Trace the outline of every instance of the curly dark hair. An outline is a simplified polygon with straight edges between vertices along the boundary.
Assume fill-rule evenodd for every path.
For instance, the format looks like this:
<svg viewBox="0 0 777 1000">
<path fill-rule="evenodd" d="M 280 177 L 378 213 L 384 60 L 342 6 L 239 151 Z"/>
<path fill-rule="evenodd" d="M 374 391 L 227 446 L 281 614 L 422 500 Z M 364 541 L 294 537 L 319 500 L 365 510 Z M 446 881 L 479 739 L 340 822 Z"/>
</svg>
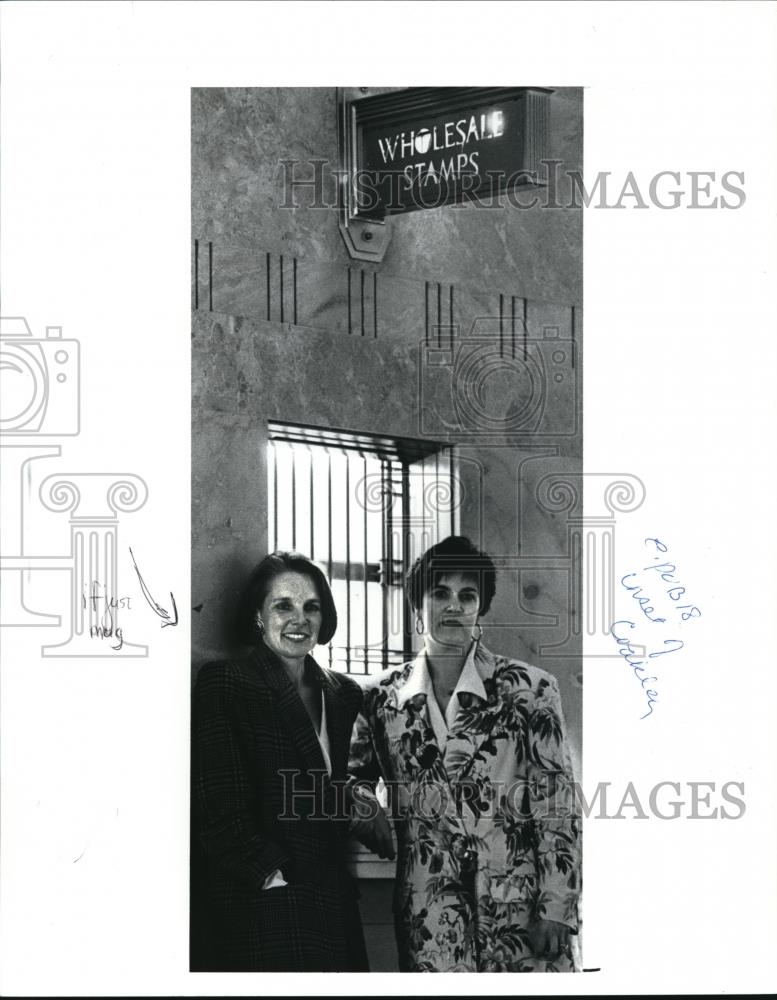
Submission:
<svg viewBox="0 0 777 1000">
<path fill-rule="evenodd" d="M 457 573 L 473 578 L 477 581 L 480 597 L 479 615 L 485 615 L 489 611 L 496 589 L 496 569 L 490 557 L 476 548 L 468 537 L 462 536 L 449 536 L 424 552 L 416 561 L 407 574 L 406 583 L 408 597 L 412 607 L 417 612 L 421 607 L 425 593 L 445 575 Z"/>
<path fill-rule="evenodd" d="M 329 584 L 323 571 L 307 557 L 297 552 L 277 551 L 264 557 L 251 573 L 242 596 L 238 618 L 238 629 L 241 639 L 250 645 L 256 645 L 259 637 L 256 624 L 256 617 L 269 591 L 274 578 L 286 572 L 296 572 L 311 579 L 317 591 L 321 605 L 322 621 L 317 643 L 325 645 L 332 639 L 337 627 L 337 613 Z"/>
</svg>

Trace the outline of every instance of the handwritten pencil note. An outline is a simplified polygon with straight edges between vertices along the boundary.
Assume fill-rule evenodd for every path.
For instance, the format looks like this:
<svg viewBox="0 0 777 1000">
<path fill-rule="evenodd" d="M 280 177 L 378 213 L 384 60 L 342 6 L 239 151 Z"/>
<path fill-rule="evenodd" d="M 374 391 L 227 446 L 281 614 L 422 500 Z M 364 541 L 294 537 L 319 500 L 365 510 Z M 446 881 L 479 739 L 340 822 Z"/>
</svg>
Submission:
<svg viewBox="0 0 777 1000">
<path fill-rule="evenodd" d="M 632 616 L 614 622 L 610 631 L 619 648 L 618 652 L 631 668 L 645 695 L 647 711 L 639 718 L 644 719 L 652 715 L 659 698 L 660 674 L 654 673 L 668 662 L 658 659 L 683 650 L 685 643 L 679 636 L 680 625 L 702 616 L 701 610 L 692 602 L 682 581 L 676 565 L 671 561 L 667 546 L 656 537 L 643 540 L 647 551 L 646 565 L 621 577 L 621 587 L 634 603 Z"/>
</svg>

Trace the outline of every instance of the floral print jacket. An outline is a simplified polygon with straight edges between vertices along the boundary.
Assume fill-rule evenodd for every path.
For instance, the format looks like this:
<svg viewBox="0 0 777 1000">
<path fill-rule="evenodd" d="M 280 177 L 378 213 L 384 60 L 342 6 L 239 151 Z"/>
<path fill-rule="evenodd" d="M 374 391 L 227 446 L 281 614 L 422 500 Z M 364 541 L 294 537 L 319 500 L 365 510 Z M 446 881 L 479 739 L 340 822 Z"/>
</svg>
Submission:
<svg viewBox="0 0 777 1000">
<path fill-rule="evenodd" d="M 356 778 L 373 782 L 381 775 L 388 787 L 398 843 L 397 877 L 394 903 L 400 964 L 402 971 L 574 971 L 575 964 L 570 954 L 549 961 L 532 955 L 529 936 L 531 922 L 539 918 L 561 922 L 576 932 L 580 871 L 579 829 L 570 757 L 566 741 L 558 686 L 554 676 L 529 664 L 495 655 L 478 643 L 473 656 L 488 699 L 469 693 L 459 694 L 459 712 L 443 746 L 439 746 L 429 719 L 424 693 L 405 700 L 400 695 L 419 659 L 380 676 L 366 689 L 363 710 L 356 722 L 349 769 Z"/>
</svg>

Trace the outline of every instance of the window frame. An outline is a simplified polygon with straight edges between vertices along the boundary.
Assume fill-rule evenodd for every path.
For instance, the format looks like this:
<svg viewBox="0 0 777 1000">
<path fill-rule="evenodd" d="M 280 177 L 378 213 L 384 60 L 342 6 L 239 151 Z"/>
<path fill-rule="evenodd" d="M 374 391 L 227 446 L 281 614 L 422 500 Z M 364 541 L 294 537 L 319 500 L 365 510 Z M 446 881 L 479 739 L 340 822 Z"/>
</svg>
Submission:
<svg viewBox="0 0 777 1000">
<path fill-rule="evenodd" d="M 310 453 L 310 461 L 303 473 L 309 484 L 309 535 L 312 551 L 301 551 L 322 566 L 334 590 L 335 581 L 345 581 L 346 607 L 338 606 L 338 632 L 328 646 L 328 666 L 341 671 L 364 681 L 390 667 L 395 668 L 413 657 L 417 642 L 413 617 L 404 594 L 404 579 L 413 560 L 429 542 L 457 532 L 458 499 L 455 449 L 448 443 L 399 438 L 269 420 L 267 431 L 267 469 L 268 551 L 296 548 L 299 540 L 297 498 L 297 465 L 302 451 Z M 332 452 L 345 456 L 346 558 L 334 558 L 332 533 L 333 501 Z M 380 461 L 381 540 L 379 561 L 368 559 L 367 458 Z M 325 546 L 315 546 L 314 509 L 314 447 L 328 455 L 325 497 L 328 536 Z M 279 538 L 279 497 L 278 444 L 291 447 L 291 539 Z M 351 559 L 352 510 L 357 498 L 355 491 L 364 482 L 363 559 Z M 381 584 L 381 639 L 379 644 L 369 642 L 369 586 L 372 582 Z M 450 498 L 448 510 L 437 509 L 427 518 L 427 476 L 432 477 L 434 492 Z M 364 615 L 353 614 L 352 585 L 363 582 Z M 363 480 L 354 482 L 351 473 L 355 455 L 364 460 Z M 363 643 L 354 640 L 353 631 L 355 622 L 362 630 Z M 420 502 L 413 481 L 419 472 L 422 494 Z M 394 626 L 396 617 L 401 623 L 401 635 Z M 377 658 L 370 654 L 378 644 L 380 652 Z M 318 553 L 326 547 L 327 559 Z"/>
</svg>

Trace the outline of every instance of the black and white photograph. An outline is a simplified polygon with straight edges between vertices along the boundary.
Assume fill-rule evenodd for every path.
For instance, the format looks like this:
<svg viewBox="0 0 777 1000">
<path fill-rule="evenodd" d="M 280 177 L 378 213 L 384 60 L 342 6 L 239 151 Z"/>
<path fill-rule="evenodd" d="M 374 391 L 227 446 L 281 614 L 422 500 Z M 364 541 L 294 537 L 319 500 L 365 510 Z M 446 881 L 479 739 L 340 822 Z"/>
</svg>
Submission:
<svg viewBox="0 0 777 1000">
<path fill-rule="evenodd" d="M 777 2 L 429 2 L 422 0 L 5 1 L 0 12 L 0 992 L 9 996 L 755 995 L 773 993 L 777 910 L 775 704 L 774 444 L 776 427 Z"/>
<path fill-rule="evenodd" d="M 590 543 L 606 553 L 606 530 L 586 530 L 583 519 L 582 89 L 520 87 L 195 89 L 192 93 L 193 328 L 192 333 L 192 649 L 198 670 L 193 709 L 193 963 L 222 970 L 474 972 L 573 971 L 580 951 L 581 834 L 573 788 L 581 763 L 582 623 L 604 609 L 585 608 L 581 591 L 583 552 Z"/>
</svg>

